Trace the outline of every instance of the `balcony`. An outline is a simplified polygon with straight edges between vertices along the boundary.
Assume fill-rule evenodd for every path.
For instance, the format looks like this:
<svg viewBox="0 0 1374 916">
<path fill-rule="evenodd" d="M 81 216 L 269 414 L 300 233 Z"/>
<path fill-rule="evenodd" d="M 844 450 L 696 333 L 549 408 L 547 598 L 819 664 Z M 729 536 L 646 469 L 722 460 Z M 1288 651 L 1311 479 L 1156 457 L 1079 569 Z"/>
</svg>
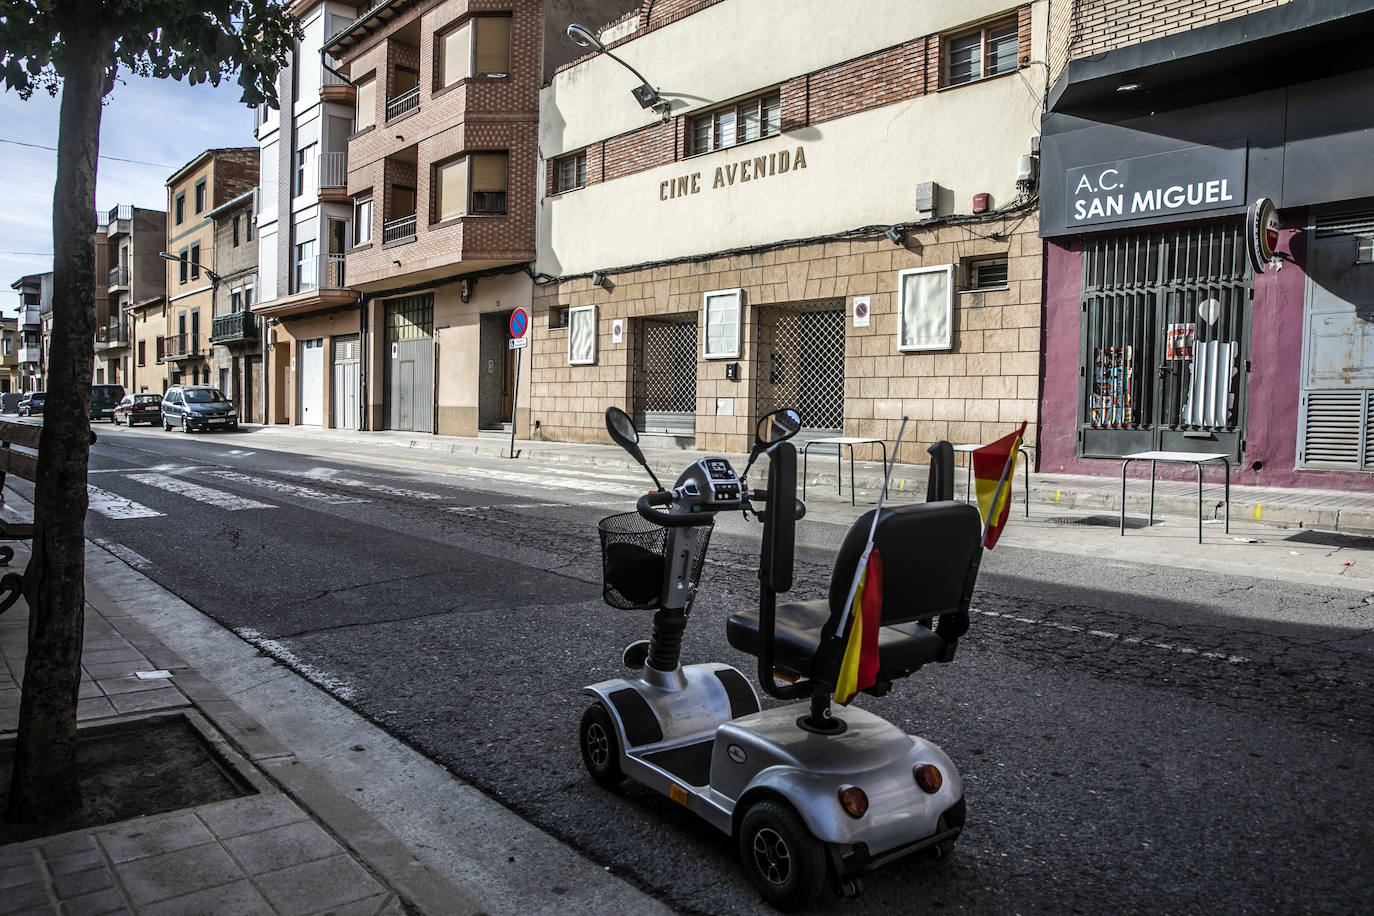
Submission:
<svg viewBox="0 0 1374 916">
<path fill-rule="evenodd" d="M 40 347 L 20 347 L 18 350 L 18 361 L 22 364 L 38 364 L 41 360 L 41 352 Z"/>
<path fill-rule="evenodd" d="M 328 152 L 320 155 L 317 160 L 317 184 L 320 200 L 346 203 L 350 201 L 347 191 L 347 156 L 345 152 Z"/>
<path fill-rule="evenodd" d="M 195 358 L 200 358 L 204 355 L 201 349 L 198 336 L 189 334 L 180 334 L 161 337 L 157 338 L 157 362 L 171 362 Z"/>
<path fill-rule="evenodd" d="M 388 100 L 386 108 L 386 120 L 390 121 L 419 107 L 420 89 L 417 87 Z"/>
<path fill-rule="evenodd" d="M 320 289 L 346 289 L 345 276 L 345 256 L 341 254 L 324 254 L 305 259 L 296 264 L 295 292 L 302 293 Z"/>
<path fill-rule="evenodd" d="M 127 288 L 130 284 L 128 267 L 119 266 L 109 270 L 108 281 L 108 289 Z"/>
<path fill-rule="evenodd" d="M 218 316 L 213 319 L 210 341 L 213 344 L 222 344 L 257 341 L 259 334 L 257 317 L 252 311 L 240 311 L 226 315 Z"/>
<path fill-rule="evenodd" d="M 325 68 L 322 72 L 322 80 L 320 90 L 321 100 L 344 103 L 353 103 L 356 99 L 356 90 L 353 84 Z"/>
<path fill-rule="evenodd" d="M 20 328 L 28 327 L 37 328 L 41 328 L 42 323 L 41 312 L 39 306 L 28 306 L 21 309 L 18 319 L 18 324 Z"/>
<path fill-rule="evenodd" d="M 133 209 L 132 205 L 119 205 L 106 212 L 106 225 L 107 237 L 113 237 L 120 234 L 127 234 L 131 232 Z"/>
<path fill-rule="evenodd" d="M 128 327 L 116 322 L 104 327 L 97 328 L 95 337 L 97 348 L 106 350 L 122 348 L 129 345 Z"/>
<path fill-rule="evenodd" d="M 410 215 L 383 222 L 383 244 L 413 238 L 416 233 L 416 215 Z"/>
</svg>

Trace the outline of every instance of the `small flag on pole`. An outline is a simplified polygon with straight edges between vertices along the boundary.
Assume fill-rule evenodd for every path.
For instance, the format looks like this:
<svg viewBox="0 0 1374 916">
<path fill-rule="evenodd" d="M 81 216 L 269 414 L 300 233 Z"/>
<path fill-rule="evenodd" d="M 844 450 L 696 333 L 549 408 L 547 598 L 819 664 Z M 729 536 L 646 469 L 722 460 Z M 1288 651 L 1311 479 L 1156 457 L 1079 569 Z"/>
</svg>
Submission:
<svg viewBox="0 0 1374 916">
<path fill-rule="evenodd" d="M 971 455 L 978 505 L 985 524 L 983 542 L 984 548 L 993 549 L 1008 518 L 1010 506 L 1011 478 L 1027 423 L 1023 422 L 1016 431 L 976 450 Z"/>
<path fill-rule="evenodd" d="M 859 691 L 874 685 L 879 666 L 878 632 L 881 625 L 882 581 L 881 555 L 876 548 L 866 552 L 860 563 L 861 573 L 858 586 L 852 600 L 849 629 L 844 653 L 834 693 L 835 700 L 842 705 L 847 705 Z"/>
</svg>

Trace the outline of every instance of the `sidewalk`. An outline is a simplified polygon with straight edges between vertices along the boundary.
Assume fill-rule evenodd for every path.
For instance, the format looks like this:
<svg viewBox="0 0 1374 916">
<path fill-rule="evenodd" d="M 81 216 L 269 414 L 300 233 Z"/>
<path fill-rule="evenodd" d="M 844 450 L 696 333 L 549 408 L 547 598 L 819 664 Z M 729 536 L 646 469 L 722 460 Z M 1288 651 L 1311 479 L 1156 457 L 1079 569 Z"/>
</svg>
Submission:
<svg viewBox="0 0 1374 916">
<path fill-rule="evenodd" d="M 1374 537 L 1374 495 L 1341 491 L 1231 485 L 1229 518 L 1271 525 L 1297 527 Z M 399 431 L 366 432 L 281 426 L 244 427 L 254 436 L 405 449 L 423 449 L 463 456 L 503 459 L 510 450 L 509 434 L 468 438 Z M 1038 511 L 1080 510 L 1119 513 L 1121 502 L 1120 462 L 1103 460 L 1103 476 L 1030 473 L 1030 504 Z M 633 461 L 616 445 L 515 440 L 517 460 L 541 463 L 567 462 L 582 466 L 634 470 Z M 1197 490 L 1191 466 L 1185 468 L 1188 480 L 1158 480 L 1155 491 L 1155 516 L 1197 516 Z M 838 476 L 834 452 L 817 447 L 809 457 L 806 487 L 849 495 L 849 465 L 847 454 Z M 894 466 L 891 487 L 898 502 L 905 494 L 924 499 L 928 467 L 904 462 Z M 1128 517 L 1146 517 L 1149 503 L 1148 467 L 1139 461 L 1128 473 L 1126 505 Z M 1225 514 L 1223 476 L 1219 468 L 1204 469 L 1203 519 L 1222 520 Z M 854 479 L 858 500 L 875 498 L 884 476 L 879 462 L 854 462 Z M 705 454 L 681 449 L 644 449 L 651 466 L 657 469 L 681 467 Z M 966 472 L 956 455 L 955 498 L 966 499 Z M 1023 470 L 1018 465 L 1012 496 L 1020 512 L 1024 504 Z M 1181 465 L 1160 472 L 1178 471 Z"/>
<path fill-rule="evenodd" d="M 668 912 L 655 901 L 544 834 L 390 736 L 94 545 L 88 545 L 86 626 L 78 716 L 82 728 L 169 718 L 184 719 L 248 792 L 239 797 L 0 847 L 0 914 L 320 914 L 395 916 L 406 913 L 448 914 Z M 0 621 L 0 744 L 14 738 L 27 642 L 28 610 L 21 599 Z M 22 571 L 29 552 L 20 546 L 11 567 Z"/>
</svg>

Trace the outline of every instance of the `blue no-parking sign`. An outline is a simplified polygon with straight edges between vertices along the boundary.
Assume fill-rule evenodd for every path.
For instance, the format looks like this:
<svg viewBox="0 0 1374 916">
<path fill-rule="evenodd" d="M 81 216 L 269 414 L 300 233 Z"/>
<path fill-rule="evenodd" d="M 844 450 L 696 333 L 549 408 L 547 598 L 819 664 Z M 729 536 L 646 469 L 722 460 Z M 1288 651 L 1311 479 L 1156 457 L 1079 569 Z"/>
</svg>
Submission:
<svg viewBox="0 0 1374 916">
<path fill-rule="evenodd" d="M 512 338 L 520 338 L 524 336 L 529 326 L 529 319 L 528 314 L 524 308 L 516 308 L 511 314 L 509 321 L 509 327 Z"/>
</svg>

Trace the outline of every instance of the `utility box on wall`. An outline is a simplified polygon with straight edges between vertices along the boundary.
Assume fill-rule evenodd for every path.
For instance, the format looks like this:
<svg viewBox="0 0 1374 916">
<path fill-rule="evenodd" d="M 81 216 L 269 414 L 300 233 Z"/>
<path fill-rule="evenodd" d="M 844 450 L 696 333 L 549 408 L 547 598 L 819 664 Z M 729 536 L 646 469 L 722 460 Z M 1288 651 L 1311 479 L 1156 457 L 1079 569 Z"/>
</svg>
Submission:
<svg viewBox="0 0 1374 916">
<path fill-rule="evenodd" d="M 921 182 L 916 186 L 915 205 L 919 219 L 930 219 L 937 215 L 936 211 L 941 187 L 935 182 Z"/>
</svg>

